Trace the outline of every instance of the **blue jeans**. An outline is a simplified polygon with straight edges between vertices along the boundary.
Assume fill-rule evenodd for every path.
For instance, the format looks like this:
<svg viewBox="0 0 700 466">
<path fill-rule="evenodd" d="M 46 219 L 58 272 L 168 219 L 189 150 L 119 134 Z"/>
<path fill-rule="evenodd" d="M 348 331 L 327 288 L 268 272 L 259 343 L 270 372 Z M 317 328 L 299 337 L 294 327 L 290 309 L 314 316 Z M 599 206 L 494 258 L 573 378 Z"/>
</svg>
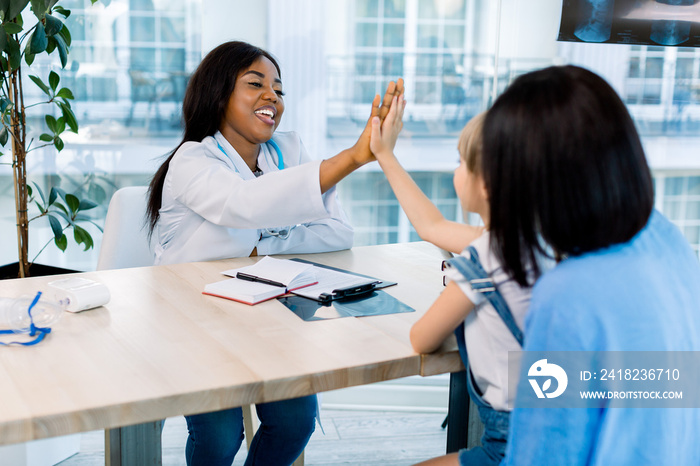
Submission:
<svg viewBox="0 0 700 466">
<path fill-rule="evenodd" d="M 290 466 L 302 452 L 307 444 L 315 428 L 315 419 L 317 412 L 317 395 L 255 405 L 261 424 L 254 437 L 245 462 L 245 466 Z M 243 431 L 242 408 L 234 408 L 220 411 L 189 416 L 185 416 L 189 433 L 185 453 L 187 466 L 230 466 L 244 438 Z"/>
<path fill-rule="evenodd" d="M 481 445 L 470 449 L 464 449 L 460 450 L 458 455 L 460 466 L 497 466 L 504 459 L 507 444 L 509 417 L 508 413 L 502 412 L 498 412 L 487 406 L 478 406 L 480 416 L 485 428 L 481 440 Z"/>
</svg>

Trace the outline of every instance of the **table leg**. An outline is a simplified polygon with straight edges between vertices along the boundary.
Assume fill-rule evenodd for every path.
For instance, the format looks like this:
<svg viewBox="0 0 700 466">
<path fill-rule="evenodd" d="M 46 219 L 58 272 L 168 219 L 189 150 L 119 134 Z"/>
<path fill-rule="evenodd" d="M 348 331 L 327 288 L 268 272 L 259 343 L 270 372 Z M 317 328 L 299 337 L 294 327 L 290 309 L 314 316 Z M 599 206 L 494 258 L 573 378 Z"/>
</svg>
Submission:
<svg viewBox="0 0 700 466">
<path fill-rule="evenodd" d="M 164 421 L 160 421 L 105 430 L 105 466 L 120 466 L 141 465 L 162 466 L 161 434 Z"/>
<path fill-rule="evenodd" d="M 446 453 L 456 453 L 460 448 L 467 448 L 469 412 L 469 407 L 470 399 L 467 391 L 466 382 L 466 371 L 461 371 L 450 374 L 450 382 L 447 425 L 447 442 Z"/>
</svg>

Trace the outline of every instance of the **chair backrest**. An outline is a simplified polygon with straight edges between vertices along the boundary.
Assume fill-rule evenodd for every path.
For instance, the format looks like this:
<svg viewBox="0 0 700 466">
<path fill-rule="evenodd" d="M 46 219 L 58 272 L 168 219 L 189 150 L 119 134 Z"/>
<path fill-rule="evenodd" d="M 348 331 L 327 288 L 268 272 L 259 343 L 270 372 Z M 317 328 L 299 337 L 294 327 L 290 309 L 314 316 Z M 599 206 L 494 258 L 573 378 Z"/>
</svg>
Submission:
<svg viewBox="0 0 700 466">
<path fill-rule="evenodd" d="M 105 222 L 103 238 L 97 265 L 97 270 L 114 269 L 154 265 L 154 254 L 153 241 L 149 242 L 145 218 L 148 188 L 143 186 L 120 188 L 113 196 L 110 202 Z"/>
</svg>

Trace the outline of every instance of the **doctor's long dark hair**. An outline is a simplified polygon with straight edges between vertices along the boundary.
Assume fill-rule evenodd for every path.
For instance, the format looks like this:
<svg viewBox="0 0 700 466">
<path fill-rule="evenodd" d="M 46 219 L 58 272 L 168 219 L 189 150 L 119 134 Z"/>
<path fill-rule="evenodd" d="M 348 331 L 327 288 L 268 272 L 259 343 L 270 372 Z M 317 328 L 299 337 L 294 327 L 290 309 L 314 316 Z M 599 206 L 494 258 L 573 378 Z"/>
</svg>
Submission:
<svg viewBox="0 0 700 466">
<path fill-rule="evenodd" d="M 232 41 L 220 45 L 207 54 L 191 77 L 187 86 L 182 108 L 184 128 L 183 139 L 157 170 L 150 183 L 146 213 L 149 235 L 151 235 L 159 218 L 164 182 L 172 157 L 182 144 L 189 141 L 200 142 L 208 136 L 213 136 L 219 129 L 229 98 L 233 92 L 236 80 L 241 73 L 248 68 L 260 57 L 265 57 L 272 62 L 281 76 L 280 68 L 274 57 L 264 50 L 244 42 Z"/>
</svg>

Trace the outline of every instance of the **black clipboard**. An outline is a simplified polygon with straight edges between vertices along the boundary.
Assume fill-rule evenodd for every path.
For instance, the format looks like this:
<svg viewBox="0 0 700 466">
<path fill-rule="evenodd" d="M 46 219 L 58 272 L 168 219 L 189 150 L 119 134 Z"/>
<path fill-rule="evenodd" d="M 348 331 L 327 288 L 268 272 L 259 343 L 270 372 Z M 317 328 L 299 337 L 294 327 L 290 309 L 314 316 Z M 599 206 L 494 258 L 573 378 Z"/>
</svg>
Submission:
<svg viewBox="0 0 700 466">
<path fill-rule="evenodd" d="M 380 289 L 398 284 L 395 282 L 387 281 L 366 275 L 349 272 L 343 269 L 324 265 L 301 259 L 289 259 L 295 261 L 312 264 L 319 267 L 346 273 L 373 280 L 372 286 L 365 289 L 351 290 L 328 300 L 316 300 L 296 295 L 277 298 L 284 305 L 302 319 L 306 321 L 314 321 L 346 317 L 356 317 L 389 314 L 407 312 L 414 312 L 415 310 Z"/>
</svg>

